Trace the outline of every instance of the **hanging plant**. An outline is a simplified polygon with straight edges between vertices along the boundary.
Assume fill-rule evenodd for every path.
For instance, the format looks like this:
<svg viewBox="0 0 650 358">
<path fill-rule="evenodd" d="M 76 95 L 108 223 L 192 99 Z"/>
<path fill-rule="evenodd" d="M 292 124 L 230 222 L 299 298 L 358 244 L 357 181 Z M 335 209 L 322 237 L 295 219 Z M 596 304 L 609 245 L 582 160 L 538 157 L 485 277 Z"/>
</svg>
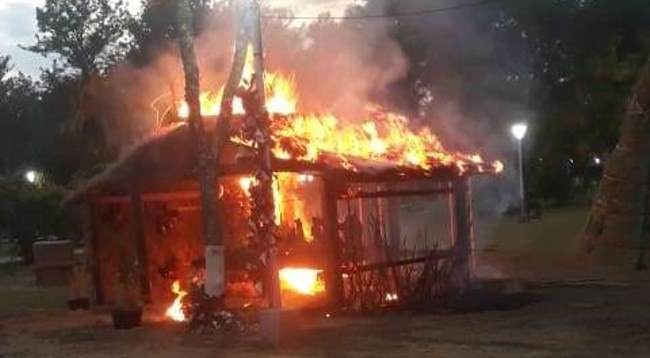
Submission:
<svg viewBox="0 0 650 358">
<path fill-rule="evenodd" d="M 176 209 L 170 209 L 167 204 L 163 204 L 158 210 L 155 217 L 156 229 L 159 234 L 163 235 L 167 235 L 174 231 L 177 226 L 180 216 L 180 212 Z"/>
</svg>

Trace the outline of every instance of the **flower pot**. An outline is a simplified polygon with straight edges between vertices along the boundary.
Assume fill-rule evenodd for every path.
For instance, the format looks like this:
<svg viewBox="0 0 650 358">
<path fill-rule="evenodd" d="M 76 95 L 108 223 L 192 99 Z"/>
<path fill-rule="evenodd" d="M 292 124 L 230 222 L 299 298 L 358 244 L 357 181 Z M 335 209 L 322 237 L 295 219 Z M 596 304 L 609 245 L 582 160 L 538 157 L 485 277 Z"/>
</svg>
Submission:
<svg viewBox="0 0 650 358">
<path fill-rule="evenodd" d="M 142 308 L 128 310 L 124 309 L 114 309 L 112 313 L 113 324 L 116 329 L 130 329 L 141 325 Z"/>
<path fill-rule="evenodd" d="M 78 299 L 77 300 L 77 308 L 80 309 L 85 310 L 89 310 L 90 308 L 90 300 L 87 298 L 80 298 Z"/>
<path fill-rule="evenodd" d="M 80 309 L 85 310 L 89 310 L 90 306 L 90 302 L 88 298 L 79 298 L 77 299 L 72 299 L 67 301 L 67 305 L 69 309 L 74 311 L 75 310 Z"/>
</svg>

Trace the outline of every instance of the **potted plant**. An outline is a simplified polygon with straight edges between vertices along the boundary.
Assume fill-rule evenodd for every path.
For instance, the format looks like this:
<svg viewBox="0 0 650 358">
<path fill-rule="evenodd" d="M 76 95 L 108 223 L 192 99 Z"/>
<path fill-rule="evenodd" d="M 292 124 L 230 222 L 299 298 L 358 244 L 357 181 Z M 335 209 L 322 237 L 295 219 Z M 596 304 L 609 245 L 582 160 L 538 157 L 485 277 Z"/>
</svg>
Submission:
<svg viewBox="0 0 650 358">
<path fill-rule="evenodd" d="M 128 255 L 122 255 L 122 258 L 115 287 L 115 304 L 112 313 L 113 322 L 116 329 L 129 329 L 140 326 L 142 314 L 142 300 L 137 264 L 135 260 L 128 258 Z"/>
</svg>

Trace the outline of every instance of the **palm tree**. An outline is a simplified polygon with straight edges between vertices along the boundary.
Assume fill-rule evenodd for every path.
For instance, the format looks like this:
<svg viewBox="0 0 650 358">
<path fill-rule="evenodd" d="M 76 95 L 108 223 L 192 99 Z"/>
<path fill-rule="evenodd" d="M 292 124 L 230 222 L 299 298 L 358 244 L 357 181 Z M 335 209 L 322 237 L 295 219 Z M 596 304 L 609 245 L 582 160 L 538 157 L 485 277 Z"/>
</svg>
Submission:
<svg viewBox="0 0 650 358">
<path fill-rule="evenodd" d="M 618 144 L 608 160 L 598 192 L 593 201 L 591 213 L 586 229 L 585 236 L 588 249 L 592 250 L 598 247 L 629 247 L 633 244 L 641 250 L 637 264 L 638 269 L 644 268 L 643 258 L 647 239 L 650 209 L 649 185 L 650 171 L 650 57 L 640 72 L 624 117 Z"/>
</svg>

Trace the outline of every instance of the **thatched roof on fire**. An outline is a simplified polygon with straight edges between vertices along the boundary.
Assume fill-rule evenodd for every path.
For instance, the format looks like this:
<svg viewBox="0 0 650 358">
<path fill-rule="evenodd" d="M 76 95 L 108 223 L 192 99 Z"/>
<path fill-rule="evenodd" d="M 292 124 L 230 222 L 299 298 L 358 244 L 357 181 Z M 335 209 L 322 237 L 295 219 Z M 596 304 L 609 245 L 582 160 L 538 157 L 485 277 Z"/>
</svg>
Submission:
<svg viewBox="0 0 650 358">
<path fill-rule="evenodd" d="M 156 191 L 168 184 L 183 182 L 195 182 L 197 173 L 195 147 L 188 125 L 182 124 L 162 129 L 136 144 L 102 172 L 79 186 L 65 201 L 69 203 L 81 200 L 89 195 L 125 195 L 135 188 L 141 191 Z M 463 171 L 454 163 L 433 163 L 429 169 L 401 165 L 383 161 L 375 161 L 329 153 L 321 153 L 317 161 L 313 162 L 273 158 L 273 167 L 275 172 L 306 172 L 326 175 L 345 182 L 385 182 L 431 178 L 443 180 L 462 175 L 470 175 L 478 173 L 494 173 L 494 169 L 489 165 L 470 165 L 465 167 Z M 254 171 L 253 151 L 247 146 L 229 141 L 224 147 L 218 163 L 220 176 L 237 175 L 248 175 Z M 209 135 L 214 133 L 215 121 L 206 121 L 206 131 Z"/>
</svg>

